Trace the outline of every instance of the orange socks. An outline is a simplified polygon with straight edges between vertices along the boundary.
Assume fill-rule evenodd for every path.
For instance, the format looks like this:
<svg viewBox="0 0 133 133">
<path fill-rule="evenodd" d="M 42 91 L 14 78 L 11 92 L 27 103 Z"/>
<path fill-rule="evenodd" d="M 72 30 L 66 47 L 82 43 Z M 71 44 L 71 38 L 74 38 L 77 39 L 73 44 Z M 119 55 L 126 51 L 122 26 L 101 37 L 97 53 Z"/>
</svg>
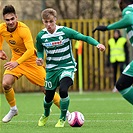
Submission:
<svg viewBox="0 0 133 133">
<path fill-rule="evenodd" d="M 60 97 L 58 93 L 56 91 L 53 99 L 53 103 L 59 108 L 60 108 Z"/>
<path fill-rule="evenodd" d="M 14 107 L 16 105 L 15 94 L 13 88 L 12 88 L 8 90 L 5 90 L 4 92 L 5 96 L 10 106 L 10 107 Z"/>
</svg>

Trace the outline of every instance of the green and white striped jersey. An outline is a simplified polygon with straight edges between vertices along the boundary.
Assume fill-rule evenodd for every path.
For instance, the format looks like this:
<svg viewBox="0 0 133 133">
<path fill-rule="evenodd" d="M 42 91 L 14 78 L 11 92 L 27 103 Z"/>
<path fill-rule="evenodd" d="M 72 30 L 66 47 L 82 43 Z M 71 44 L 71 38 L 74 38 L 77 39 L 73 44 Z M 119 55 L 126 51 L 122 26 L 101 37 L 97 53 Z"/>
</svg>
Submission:
<svg viewBox="0 0 133 133">
<path fill-rule="evenodd" d="M 74 59 L 72 51 L 71 39 L 80 40 L 84 41 L 95 46 L 96 46 L 100 43 L 96 41 L 96 40 L 89 36 L 86 36 L 70 28 L 62 26 L 57 26 L 56 24 L 56 29 L 54 33 L 52 34 L 48 32 L 46 28 L 45 28 L 39 32 L 37 36 L 36 41 L 37 54 L 38 58 L 44 58 L 44 50 L 46 53 L 46 71 L 58 70 L 62 68 L 65 69 L 73 69 L 75 72 L 76 64 L 75 59 Z"/>
<path fill-rule="evenodd" d="M 109 30 L 116 29 L 120 29 L 125 28 L 129 39 L 131 44 L 132 44 L 133 47 L 133 4 L 132 4 L 130 5 L 129 5 L 125 8 L 124 9 L 122 12 L 122 19 L 117 22 L 114 23 L 107 26 L 108 31 Z"/>
</svg>

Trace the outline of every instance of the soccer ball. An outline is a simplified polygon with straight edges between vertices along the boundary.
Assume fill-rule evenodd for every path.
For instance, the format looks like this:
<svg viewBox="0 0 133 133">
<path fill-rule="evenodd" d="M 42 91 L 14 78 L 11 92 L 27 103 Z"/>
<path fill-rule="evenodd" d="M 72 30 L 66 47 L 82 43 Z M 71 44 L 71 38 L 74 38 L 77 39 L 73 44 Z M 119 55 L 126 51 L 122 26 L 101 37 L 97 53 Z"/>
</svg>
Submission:
<svg viewBox="0 0 133 133">
<path fill-rule="evenodd" d="M 70 126 L 75 127 L 81 127 L 84 123 L 84 115 L 82 113 L 78 111 L 73 111 L 75 112 L 70 113 L 68 117 L 68 122 Z"/>
</svg>

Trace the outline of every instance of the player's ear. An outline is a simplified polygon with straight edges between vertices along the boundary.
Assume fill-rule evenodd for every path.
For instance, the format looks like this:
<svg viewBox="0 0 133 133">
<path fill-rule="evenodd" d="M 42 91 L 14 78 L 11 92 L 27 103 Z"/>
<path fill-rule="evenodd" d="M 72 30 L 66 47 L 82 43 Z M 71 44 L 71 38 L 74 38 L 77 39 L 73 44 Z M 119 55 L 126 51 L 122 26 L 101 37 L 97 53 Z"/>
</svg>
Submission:
<svg viewBox="0 0 133 133">
<path fill-rule="evenodd" d="M 54 17 L 56 23 L 57 19 L 55 16 L 55 19 Z"/>
<path fill-rule="evenodd" d="M 18 16 L 15 14 L 16 19 L 18 19 Z"/>
<path fill-rule="evenodd" d="M 44 19 L 42 19 L 43 24 L 44 23 Z"/>
</svg>

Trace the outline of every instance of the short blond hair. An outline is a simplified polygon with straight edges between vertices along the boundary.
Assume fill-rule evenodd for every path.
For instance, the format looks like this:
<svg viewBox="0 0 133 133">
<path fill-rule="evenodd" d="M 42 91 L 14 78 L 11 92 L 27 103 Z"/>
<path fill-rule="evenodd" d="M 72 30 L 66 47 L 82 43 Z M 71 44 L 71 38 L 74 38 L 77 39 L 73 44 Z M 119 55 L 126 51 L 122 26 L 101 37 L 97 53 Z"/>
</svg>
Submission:
<svg viewBox="0 0 133 133">
<path fill-rule="evenodd" d="M 52 8 L 48 8 L 44 10 L 41 12 L 41 15 L 42 19 L 47 19 L 51 17 L 51 15 L 55 17 L 57 17 L 57 13 L 56 10 L 55 10 Z"/>
</svg>

